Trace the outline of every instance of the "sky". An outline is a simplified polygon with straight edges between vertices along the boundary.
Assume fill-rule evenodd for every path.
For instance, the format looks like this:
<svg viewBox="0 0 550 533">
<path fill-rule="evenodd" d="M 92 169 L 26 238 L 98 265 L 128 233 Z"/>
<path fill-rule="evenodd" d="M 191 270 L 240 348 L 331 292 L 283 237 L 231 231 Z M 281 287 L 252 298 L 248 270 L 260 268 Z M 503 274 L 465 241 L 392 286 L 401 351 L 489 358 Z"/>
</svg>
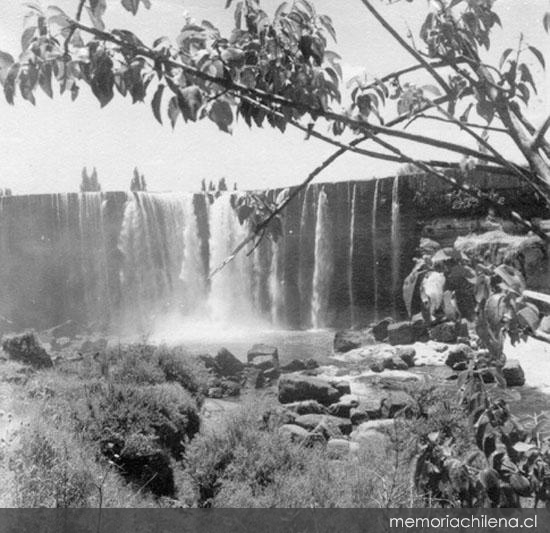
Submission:
<svg viewBox="0 0 550 533">
<path fill-rule="evenodd" d="M 198 191 L 202 179 L 216 181 L 222 176 L 242 189 L 288 186 L 299 183 L 324 159 L 336 149 L 316 139 L 305 140 L 303 132 L 289 129 L 285 134 L 267 128 L 251 130 L 241 122 L 236 124 L 232 135 L 220 132 L 210 120 L 192 124 L 179 122 L 173 131 L 169 125 L 162 126 L 154 120 L 149 104 L 151 93 L 144 104 L 133 104 L 117 94 L 112 102 L 102 110 L 87 86 L 82 86 L 80 96 L 73 104 L 68 95 L 55 95 L 52 101 L 42 93 L 37 93 L 37 105 L 33 106 L 19 97 L 11 107 L 0 97 L 0 188 L 11 188 L 14 194 L 78 191 L 82 167 L 96 167 L 103 190 L 127 190 L 135 166 L 144 173 L 150 190 Z M 318 12 L 331 15 L 339 41 L 331 47 L 341 55 L 345 79 L 366 70 L 374 76 L 411 64 L 411 60 L 387 35 L 358 0 L 313 0 Z M 109 0 L 105 20 L 108 28 L 129 28 L 148 45 L 158 36 L 176 37 L 187 14 L 199 21 L 208 19 L 226 33 L 232 22 L 232 10 L 224 10 L 225 0 L 152 0 L 151 10 L 141 9 L 136 17 L 125 11 L 118 0 Z M 496 8 L 506 30 L 496 33 L 489 56 L 498 58 L 506 47 L 517 42 L 520 32 L 524 32 L 528 41 L 543 50 L 550 64 L 550 37 L 544 33 L 541 22 L 543 12 L 550 9 L 550 0 L 497 0 Z M 317 181 L 351 180 L 391 175 L 397 171 L 396 165 L 348 153 L 321 174 Z M 23 0 L 0 0 L 0 49 L 16 56 L 19 52 L 25 9 Z M 426 13 L 426 1 L 402 2 L 387 7 L 379 0 L 373 1 L 388 19 L 405 32 L 409 27 L 415 34 Z M 411 126 L 411 130 L 453 140 L 470 142 L 460 134 L 430 121 Z M 432 157 L 449 157 L 448 153 L 438 152 L 422 146 L 401 145 L 411 156 Z M 542 96 L 536 100 L 531 118 L 538 125 L 550 110 L 550 102 Z M 544 73 L 535 60 L 531 60 L 533 71 L 540 84 L 539 94 L 550 94 L 550 76 Z M 44 7 L 54 2 L 70 14 L 76 10 L 77 0 L 44 0 Z M 279 0 L 263 0 L 262 5 L 269 14 L 278 6 Z M 521 161 L 511 145 L 501 142 L 500 146 L 506 154 Z"/>
</svg>

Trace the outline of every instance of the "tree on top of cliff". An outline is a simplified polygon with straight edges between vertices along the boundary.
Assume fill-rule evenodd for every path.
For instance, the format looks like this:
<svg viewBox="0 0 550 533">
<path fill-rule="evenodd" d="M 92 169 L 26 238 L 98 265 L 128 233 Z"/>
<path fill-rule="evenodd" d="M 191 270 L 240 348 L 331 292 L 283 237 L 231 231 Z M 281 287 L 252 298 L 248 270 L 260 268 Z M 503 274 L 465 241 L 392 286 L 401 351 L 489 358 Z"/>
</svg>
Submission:
<svg viewBox="0 0 550 533">
<path fill-rule="evenodd" d="M 52 97 L 54 83 L 77 99 L 81 86 L 88 85 L 102 106 L 108 106 L 116 91 L 135 102 L 149 101 L 155 119 L 161 122 L 211 120 L 221 130 L 229 133 L 238 117 L 251 127 L 269 126 L 284 131 L 289 125 L 337 147 L 336 151 L 263 218 L 250 215 L 255 222 L 250 239 L 269 232 L 272 222 L 301 189 L 333 161 L 347 152 L 408 164 L 490 205 L 492 200 L 472 185 L 450 177 L 445 168 L 478 169 L 515 176 L 527 183 L 550 207 L 550 166 L 549 117 L 537 128 L 527 117 L 537 86 L 531 67 L 536 62 L 544 69 L 547 56 L 523 37 L 498 54 L 501 59 L 493 64 L 487 58 L 493 31 L 502 24 L 491 0 L 432 0 L 428 6 L 418 40 L 402 34 L 381 15 L 377 0 L 356 0 L 388 33 L 393 44 L 410 55 L 410 66 L 356 77 L 343 88 L 340 57 L 329 48 L 336 37 L 331 17 L 317 12 L 313 3 L 307 0 L 284 1 L 270 18 L 258 0 L 226 0 L 225 7 L 234 9 L 234 30 L 226 37 L 209 21 L 186 20 L 175 43 L 162 36 L 149 46 L 128 29 L 107 29 L 107 0 L 75 0 L 75 13 L 66 13 L 54 4 L 44 11 L 33 1 L 22 38 L 23 51 L 17 59 L 8 53 L 0 52 L 0 77 L 7 101 L 13 104 L 16 94 L 33 103 L 38 88 Z M 442 121 L 471 138 L 471 143 L 447 142 L 434 135 L 410 133 L 406 126 L 421 120 L 428 125 Z M 402 147 L 404 142 L 447 150 L 463 157 L 461 164 L 419 159 Z M 514 164 L 499 147 L 498 135 L 511 140 L 523 155 L 525 165 Z M 132 14 L 150 7 L 152 0 L 121 0 L 122 6 Z M 500 213 L 543 235 L 542 231 L 505 206 L 496 206 Z M 550 12 L 537 22 L 550 31 Z M 421 85 L 412 83 L 423 72 L 427 81 Z M 374 147 L 362 148 L 366 141 Z"/>
<path fill-rule="evenodd" d="M 130 191 L 134 192 L 139 191 L 147 191 L 147 186 L 143 172 L 141 175 L 137 167 L 135 167 L 133 172 L 133 176 L 130 185 Z"/>
<path fill-rule="evenodd" d="M 82 175 L 80 187 L 80 192 L 100 192 L 101 188 L 100 184 L 98 180 L 98 176 L 96 168 L 94 167 L 90 176 L 88 173 L 86 167 L 83 167 L 82 171 Z"/>
</svg>

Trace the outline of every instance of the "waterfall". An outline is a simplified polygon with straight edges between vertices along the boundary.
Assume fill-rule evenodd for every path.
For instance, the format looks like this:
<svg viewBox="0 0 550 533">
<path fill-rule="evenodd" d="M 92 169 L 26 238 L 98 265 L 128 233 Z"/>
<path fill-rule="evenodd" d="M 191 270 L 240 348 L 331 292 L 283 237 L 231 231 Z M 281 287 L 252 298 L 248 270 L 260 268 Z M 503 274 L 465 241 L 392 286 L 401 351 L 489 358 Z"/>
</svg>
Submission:
<svg viewBox="0 0 550 533">
<path fill-rule="evenodd" d="M 279 239 L 279 242 L 271 241 L 272 256 L 269 277 L 269 291 L 271 303 L 271 307 L 270 318 L 272 323 L 276 325 L 280 325 L 284 323 L 283 319 L 284 305 L 284 293 L 282 289 L 280 275 L 281 251 L 281 243 Z"/>
<path fill-rule="evenodd" d="M 351 197 L 350 216 L 349 242 L 348 265 L 348 283 L 351 327 L 354 327 L 356 323 L 355 308 L 355 300 L 353 286 L 353 268 L 354 250 L 355 228 L 355 220 L 356 198 L 357 188 L 356 184 L 353 184 Z"/>
<path fill-rule="evenodd" d="M 317 210 L 317 217 L 315 229 L 315 264 L 313 276 L 312 303 L 312 324 L 315 329 L 322 328 L 328 326 L 328 301 L 330 290 L 330 283 L 333 271 L 332 256 L 333 248 L 331 234 L 331 224 L 328 198 L 323 186 L 319 194 Z"/>
<path fill-rule="evenodd" d="M 392 296 L 394 315 L 397 315 L 397 303 L 400 292 L 400 284 L 401 278 L 400 274 L 401 256 L 401 232 L 400 209 L 399 186 L 399 176 L 396 176 L 393 181 L 392 190 L 391 219 L 391 248 L 392 256 L 391 260 L 392 270 Z"/>
<path fill-rule="evenodd" d="M 206 273 L 204 270 L 204 264 L 201 252 L 201 240 L 199 234 L 199 229 L 194 204 L 194 197 L 191 193 L 182 197 L 183 224 L 182 237 L 183 235 L 181 268 L 179 276 L 183 286 L 184 311 L 186 315 L 201 314 L 205 313 L 204 306 L 207 295 Z"/>
<path fill-rule="evenodd" d="M 87 317 L 89 321 L 103 325 L 110 318 L 107 312 L 110 308 L 107 266 L 107 254 L 104 230 L 103 207 L 103 198 L 101 192 L 86 192 L 78 195 L 79 204 L 78 210 L 79 222 L 81 262 L 81 277 L 83 281 L 84 303 Z M 68 206 L 67 197 L 60 197 L 60 204 Z M 68 208 L 66 212 L 68 217 Z"/>
<path fill-rule="evenodd" d="M 255 314 L 252 295 L 250 258 L 246 254 L 244 250 L 212 277 L 209 299 L 209 314 L 214 321 L 223 324 L 230 324 L 235 322 L 253 320 Z M 210 208 L 210 262 L 212 269 L 218 268 L 232 255 L 234 248 L 248 236 L 248 228 L 246 224 L 241 225 L 231 205 L 231 197 L 230 193 L 225 193 L 216 198 Z"/>
<path fill-rule="evenodd" d="M 376 179 L 373 198 L 371 231 L 372 249 L 373 278 L 374 312 L 375 321 L 379 319 L 378 308 L 378 254 L 377 231 L 377 216 L 378 206 L 379 186 L 380 180 Z"/>
<path fill-rule="evenodd" d="M 219 325 L 221 330 L 236 326 L 266 326 L 266 321 L 280 328 L 314 328 L 359 326 L 384 313 L 398 309 L 400 273 L 415 245 L 402 237 L 403 220 L 413 220 L 399 200 L 406 186 L 405 176 L 396 179 L 309 186 L 282 215 L 282 236 L 275 242 L 267 238 L 249 254 L 251 243 L 210 280 L 207 274 L 221 265 L 249 233 L 249 225 L 239 223 L 231 193 L 207 195 L 137 192 L 80 193 L 0 197 L 0 327 L 46 329 L 68 320 L 116 332 L 144 334 L 164 328 L 168 333 L 191 324 Z"/>
</svg>

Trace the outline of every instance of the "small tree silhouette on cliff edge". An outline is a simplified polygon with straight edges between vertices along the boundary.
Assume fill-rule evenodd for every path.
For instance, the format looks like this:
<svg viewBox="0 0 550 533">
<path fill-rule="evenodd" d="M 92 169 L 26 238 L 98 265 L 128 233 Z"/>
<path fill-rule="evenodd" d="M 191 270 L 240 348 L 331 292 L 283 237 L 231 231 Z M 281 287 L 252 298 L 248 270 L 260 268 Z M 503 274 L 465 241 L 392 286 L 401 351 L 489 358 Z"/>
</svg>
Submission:
<svg viewBox="0 0 550 533">
<path fill-rule="evenodd" d="M 101 186 L 98 180 L 98 176 L 96 168 L 94 167 L 90 176 L 88 173 L 86 167 L 83 167 L 82 172 L 82 177 L 80 187 L 81 192 L 101 192 Z"/>
</svg>

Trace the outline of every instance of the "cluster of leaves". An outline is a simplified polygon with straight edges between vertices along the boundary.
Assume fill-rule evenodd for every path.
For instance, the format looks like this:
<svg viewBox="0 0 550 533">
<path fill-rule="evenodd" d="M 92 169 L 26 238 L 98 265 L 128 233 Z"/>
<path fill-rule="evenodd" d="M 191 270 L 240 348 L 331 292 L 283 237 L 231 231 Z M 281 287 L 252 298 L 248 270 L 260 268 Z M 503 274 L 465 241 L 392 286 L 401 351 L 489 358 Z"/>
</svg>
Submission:
<svg viewBox="0 0 550 533">
<path fill-rule="evenodd" d="M 271 100 L 266 101 L 266 110 L 252 105 L 244 96 L 248 95 L 257 100 L 262 94 L 269 93 L 308 107 L 326 109 L 331 101 L 340 99 L 338 84 L 341 74 L 337 55 L 327 50 L 327 33 L 334 37 L 334 29 L 329 17 L 317 14 L 312 3 L 305 0 L 282 3 L 272 19 L 261 9 L 258 0 L 239 1 L 235 7 L 235 28 L 228 38 L 222 36 L 219 30 L 207 20 L 197 23 L 188 18 L 174 45 L 166 38 L 158 38 L 151 47 L 146 47 L 138 37 L 128 30 L 105 31 L 104 15 L 107 5 L 105 0 L 84 0 L 85 6 L 93 27 L 87 27 L 72 19 L 59 8 L 51 7 L 44 13 L 38 5 L 30 4 L 31 12 L 22 41 L 23 51 L 17 63 L 10 54 L 0 53 L 0 76 L 8 102 L 13 103 L 17 88 L 24 98 L 34 103 L 34 91 L 38 85 L 51 97 L 53 76 L 58 80 L 62 92 L 69 89 L 73 98 L 77 98 L 81 82 L 87 83 L 103 107 L 113 99 L 115 89 L 123 96 L 129 95 L 135 103 L 144 101 L 149 85 L 156 79 L 156 88 L 150 104 L 158 122 L 163 122 L 162 106 L 165 92 L 169 94 L 167 102 L 167 114 L 173 127 L 180 116 L 187 122 L 209 117 L 223 131 L 230 131 L 236 116 L 240 115 L 248 125 L 260 126 L 265 122 L 284 131 L 286 123 L 278 114 L 269 113 Z M 288 118 L 300 118 L 305 112 L 279 105 L 274 108 Z M 122 5 L 135 14 L 140 6 L 140 0 L 123 0 Z M 146 8 L 151 6 L 147 0 L 141 2 Z M 88 40 L 83 39 L 86 34 L 92 35 Z"/>
<path fill-rule="evenodd" d="M 259 235 L 260 240 L 265 236 L 269 237 L 275 242 L 282 236 L 283 228 L 281 216 L 276 211 L 278 207 L 286 201 L 289 192 L 287 188 L 279 193 L 275 199 L 272 199 L 268 193 L 256 192 L 247 192 L 236 196 L 232 196 L 232 206 L 236 212 L 240 223 L 244 225 L 245 221 L 249 225 L 252 232 Z"/>
<path fill-rule="evenodd" d="M 452 248 L 444 248 L 431 255 L 425 255 L 417 261 L 413 269 L 404 281 L 403 288 L 404 303 L 410 316 L 412 312 L 414 295 L 425 276 L 430 272 L 442 272 L 447 280 L 452 279 L 455 285 L 469 286 L 476 304 L 476 330 L 484 347 L 489 350 L 493 358 L 497 360 L 502 358 L 502 349 L 506 333 L 513 344 L 523 340 L 536 331 L 540 322 L 540 311 L 535 305 L 522 299 L 522 294 L 526 287 L 522 273 L 515 267 L 507 264 L 495 265 L 486 263 L 475 257 L 470 257 Z"/>
<path fill-rule="evenodd" d="M 460 459 L 456 451 L 456 443 L 453 436 L 440 431 L 430 433 L 417 460 L 415 474 L 415 483 L 418 489 L 443 503 L 458 504 L 462 506 L 521 507 L 521 498 L 534 498 L 534 507 L 541 501 L 546 502 L 550 500 L 550 429 L 546 412 L 541 414 L 521 420 L 512 415 L 504 398 L 493 400 L 484 382 L 488 380 L 486 368 L 477 368 L 477 363 L 472 361 L 468 370 L 461 373 L 459 379 L 460 396 L 459 401 L 468 415 L 468 423 L 479 451 L 470 455 L 466 460 Z M 503 381 L 500 372 L 493 367 L 492 372 L 499 382 Z"/>
</svg>

